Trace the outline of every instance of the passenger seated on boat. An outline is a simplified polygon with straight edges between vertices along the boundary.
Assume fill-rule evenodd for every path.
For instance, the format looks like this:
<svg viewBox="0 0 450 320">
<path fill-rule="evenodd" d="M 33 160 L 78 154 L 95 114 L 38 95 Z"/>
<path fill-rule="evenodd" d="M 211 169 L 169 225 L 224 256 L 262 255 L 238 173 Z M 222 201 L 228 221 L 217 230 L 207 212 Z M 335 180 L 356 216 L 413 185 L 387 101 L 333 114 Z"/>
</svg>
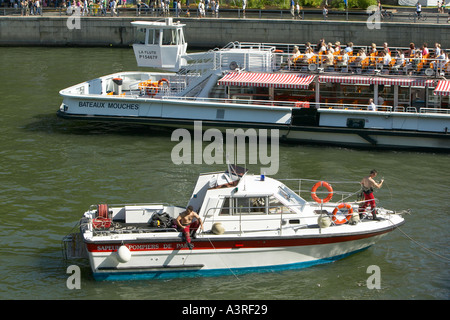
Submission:
<svg viewBox="0 0 450 320">
<path fill-rule="evenodd" d="M 333 68 L 334 71 L 334 56 L 332 52 L 330 51 L 328 51 L 328 52 L 323 59 L 323 65 L 322 63 L 323 68 L 328 69 Z"/>
<path fill-rule="evenodd" d="M 358 52 L 357 56 L 354 56 L 350 61 L 349 68 L 350 66 L 350 71 L 354 73 L 355 69 L 362 68 L 362 63 L 363 61 L 366 57 L 365 49 L 363 48 L 361 48 Z"/>
<path fill-rule="evenodd" d="M 415 48 L 415 44 L 411 42 L 409 46 L 409 51 L 408 49 L 405 55 L 411 58 L 413 58 L 417 49 Z"/>
<path fill-rule="evenodd" d="M 331 42 L 330 41 L 327 45 L 327 53 L 330 53 L 330 51 L 332 55 L 335 51 Z"/>
<path fill-rule="evenodd" d="M 382 60 L 382 66 L 383 70 L 389 71 L 390 61 L 391 63 L 391 57 L 388 51 L 387 50 L 383 50 L 381 54 Z"/>
<path fill-rule="evenodd" d="M 352 42 L 348 42 L 347 45 L 346 49 L 345 47 L 345 52 L 349 55 L 353 55 L 353 44 Z"/>
<path fill-rule="evenodd" d="M 383 44 L 383 50 L 387 51 L 391 56 L 391 52 L 389 48 L 388 49 L 388 44 L 389 43 L 385 42 Z"/>
<path fill-rule="evenodd" d="M 369 55 L 375 54 L 373 55 L 376 56 L 378 55 L 377 47 L 376 49 L 376 45 L 377 44 L 373 43 L 372 42 L 371 47 L 369 51 Z"/>
<path fill-rule="evenodd" d="M 412 60 L 411 61 L 411 67 L 412 71 L 411 70 L 410 73 L 411 74 L 413 70 L 415 72 L 419 71 L 418 70 L 418 68 L 420 63 L 422 59 L 421 52 L 418 50 L 416 50 L 415 54 Z"/>
<path fill-rule="evenodd" d="M 448 63 L 448 59 L 446 55 L 443 50 L 442 50 L 439 56 L 436 57 L 436 60 L 430 63 L 430 68 L 435 69 L 437 69 L 438 72 L 441 72 L 446 69 L 445 68 L 446 64 Z"/>
<path fill-rule="evenodd" d="M 339 54 L 341 50 L 341 45 L 339 41 L 336 41 L 335 43 L 334 54 Z"/>
<path fill-rule="evenodd" d="M 203 231 L 204 229 L 202 220 L 198 214 L 193 211 L 193 206 L 188 206 L 186 210 L 179 214 L 177 218 L 172 221 L 174 226 L 178 231 L 182 232 L 185 239 L 189 248 L 191 249 L 195 246 L 191 242 L 191 237 L 195 238 L 195 234 L 200 226 Z"/>
<path fill-rule="evenodd" d="M 347 66 L 349 57 L 347 52 L 344 48 L 342 51 L 341 49 L 341 54 L 338 58 L 336 66 L 337 68 L 341 68 L 341 71 L 346 71 L 344 70 Z"/>
<path fill-rule="evenodd" d="M 405 62 L 405 58 L 404 54 L 402 50 L 397 50 L 396 53 L 395 60 L 391 67 L 394 71 L 398 71 L 400 68 L 400 67 L 404 66 Z"/>
<path fill-rule="evenodd" d="M 325 53 L 327 51 L 326 44 L 324 40 L 325 39 L 321 39 L 318 45 L 317 46 L 317 52 L 318 54 L 323 53 Z"/>
<path fill-rule="evenodd" d="M 288 63 L 289 68 L 298 60 L 301 54 L 300 50 L 299 50 L 298 46 L 294 46 L 292 54 L 289 58 Z"/>
</svg>

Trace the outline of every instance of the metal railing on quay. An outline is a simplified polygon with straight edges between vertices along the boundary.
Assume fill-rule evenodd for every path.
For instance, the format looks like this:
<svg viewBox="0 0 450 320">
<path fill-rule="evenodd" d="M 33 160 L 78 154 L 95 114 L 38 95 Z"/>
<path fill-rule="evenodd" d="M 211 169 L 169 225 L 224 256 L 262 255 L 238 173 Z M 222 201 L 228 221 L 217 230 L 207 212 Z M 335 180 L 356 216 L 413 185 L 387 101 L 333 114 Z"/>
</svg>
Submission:
<svg viewBox="0 0 450 320">
<path fill-rule="evenodd" d="M 245 12 L 240 8 L 221 8 L 217 13 L 211 9 L 206 11 L 204 18 L 268 19 L 303 20 L 344 21 L 365 21 L 376 18 L 379 23 L 388 22 L 441 23 L 447 22 L 447 15 L 442 13 L 438 13 L 433 10 L 424 10 L 420 17 L 415 12 L 413 8 L 398 9 L 390 10 L 383 10 L 380 16 L 375 11 L 357 10 L 342 10 L 330 9 L 325 16 L 321 9 L 308 8 L 293 12 L 288 9 L 246 9 Z M 139 16 L 158 17 L 201 18 L 197 7 L 193 5 L 190 6 L 189 10 L 184 6 L 179 10 L 172 8 L 163 10 L 159 7 L 153 7 L 144 3 L 139 6 L 135 5 L 124 7 L 118 5 L 113 13 L 109 7 L 102 10 L 98 4 L 91 5 L 88 10 L 80 12 L 81 16 Z M 8 7 L 5 2 L 0 9 L 0 15 L 4 15 L 55 16 L 72 15 L 72 10 L 66 7 L 60 6 L 56 7 L 40 6 L 38 13 L 35 8 L 21 8 L 20 4 L 15 7 Z"/>
</svg>

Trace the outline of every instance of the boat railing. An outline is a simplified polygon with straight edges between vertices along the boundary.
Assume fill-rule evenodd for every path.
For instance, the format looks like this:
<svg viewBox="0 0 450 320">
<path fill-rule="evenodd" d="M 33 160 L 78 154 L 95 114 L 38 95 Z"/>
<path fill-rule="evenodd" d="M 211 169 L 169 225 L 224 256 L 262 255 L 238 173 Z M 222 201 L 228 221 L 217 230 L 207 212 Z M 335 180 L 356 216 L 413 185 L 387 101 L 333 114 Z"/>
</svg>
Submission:
<svg viewBox="0 0 450 320">
<path fill-rule="evenodd" d="M 283 181 L 292 185 L 296 185 L 291 190 L 296 190 L 298 195 L 302 198 L 302 193 L 308 193 L 308 197 L 311 194 L 313 185 L 321 181 L 318 180 L 299 178 L 287 178 L 283 179 L 276 179 L 279 181 Z M 344 186 L 351 185 L 351 187 L 357 189 L 357 191 L 341 191 L 333 190 L 333 195 L 337 195 L 341 197 L 340 202 L 348 201 L 350 197 L 355 195 L 360 192 L 361 186 L 359 182 L 355 181 L 327 181 L 331 186 L 336 185 L 342 186 L 343 189 Z M 323 191 L 317 190 L 315 193 L 319 195 L 327 195 L 330 191 Z M 303 189 L 306 184 L 311 186 L 307 189 Z"/>
<path fill-rule="evenodd" d="M 434 57 L 426 56 L 409 57 L 391 56 L 385 59 L 383 55 L 369 54 L 360 55 L 359 53 L 349 54 L 334 53 L 330 54 L 313 52 L 295 54 L 291 53 L 277 52 L 282 50 L 275 50 L 274 59 L 276 62 L 274 70 L 282 70 L 306 72 L 323 73 L 361 74 L 368 75 L 398 75 L 426 77 L 440 77 L 450 74 L 450 61 L 447 56 Z"/>
<path fill-rule="evenodd" d="M 420 111 L 420 113 L 433 113 L 446 114 L 450 114 L 450 109 L 434 108 L 421 108 Z"/>
<path fill-rule="evenodd" d="M 232 98 L 233 99 L 223 98 L 189 97 L 183 96 L 162 96 L 161 99 L 165 99 L 189 101 L 196 102 L 229 104 L 233 105 L 238 104 L 243 105 L 247 105 L 250 107 L 283 107 L 292 109 L 303 108 L 311 108 L 319 110 L 362 111 L 369 111 L 369 106 L 366 104 L 344 104 L 337 102 L 335 103 L 331 102 L 318 103 L 306 101 L 294 101 L 272 100 L 244 99 Z M 400 113 L 434 114 L 450 114 L 450 109 L 434 108 L 420 108 L 419 110 L 415 107 L 403 107 L 397 106 L 397 107 L 385 105 L 377 105 L 377 112 Z"/>
</svg>

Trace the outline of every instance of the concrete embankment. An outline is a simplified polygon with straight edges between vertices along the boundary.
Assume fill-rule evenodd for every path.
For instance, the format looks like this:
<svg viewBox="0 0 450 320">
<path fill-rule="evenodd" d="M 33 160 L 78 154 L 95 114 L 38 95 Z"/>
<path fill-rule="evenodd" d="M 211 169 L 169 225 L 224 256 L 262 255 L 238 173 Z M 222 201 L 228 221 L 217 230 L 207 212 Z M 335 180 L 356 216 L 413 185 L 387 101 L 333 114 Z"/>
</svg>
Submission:
<svg viewBox="0 0 450 320">
<path fill-rule="evenodd" d="M 386 23 L 380 23 L 379 28 L 369 28 L 365 22 L 296 20 L 258 19 L 212 19 L 180 18 L 176 20 L 186 24 L 185 36 L 190 48 L 197 47 L 209 48 L 217 46 L 221 47 L 231 41 L 281 43 L 303 43 L 307 42 L 316 43 L 320 38 L 324 38 L 328 41 L 352 42 L 359 45 L 369 45 L 373 42 L 379 45 L 386 41 L 392 46 L 400 46 L 407 47 L 411 41 L 420 46 L 425 42 L 431 47 L 438 41 L 444 49 L 450 47 L 450 25 L 442 24 Z M 128 46 L 133 43 L 135 31 L 129 22 L 137 20 L 158 20 L 150 18 L 126 17 L 79 17 L 79 28 L 68 29 L 68 26 L 77 26 L 67 16 L 53 17 L 20 17 L 6 16 L 0 18 L 0 45 L 6 46 Z"/>
</svg>

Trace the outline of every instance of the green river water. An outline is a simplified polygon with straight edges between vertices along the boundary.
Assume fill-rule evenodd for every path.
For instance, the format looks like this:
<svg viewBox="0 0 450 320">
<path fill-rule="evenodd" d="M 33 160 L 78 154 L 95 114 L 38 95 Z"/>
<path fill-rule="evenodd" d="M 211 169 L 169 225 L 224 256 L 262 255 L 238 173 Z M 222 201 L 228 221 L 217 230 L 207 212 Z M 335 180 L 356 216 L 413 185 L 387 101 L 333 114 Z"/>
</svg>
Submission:
<svg viewBox="0 0 450 320">
<path fill-rule="evenodd" d="M 401 229 L 389 234 L 369 249 L 339 261 L 302 270 L 205 278 L 111 282 L 95 282 L 86 262 L 76 262 L 81 268 L 81 289 L 70 290 L 66 285 L 68 263 L 63 260 L 61 242 L 63 236 L 70 232 L 89 205 L 97 203 L 125 203 L 164 202 L 185 206 L 199 173 L 225 169 L 222 165 L 193 164 L 189 165 L 174 165 L 169 154 L 176 143 L 170 140 L 170 133 L 152 131 L 144 127 L 134 128 L 123 125 L 69 122 L 55 117 L 62 100 L 58 93 L 62 88 L 112 72 L 137 70 L 132 49 L 102 48 L 23 48 L 0 48 L 1 74 L 0 97 L 0 257 L 0 299 L 181 299 L 283 299 L 287 300 L 308 299 L 433 299 L 448 300 L 450 291 L 449 252 L 449 218 L 450 156 L 445 154 L 367 150 L 280 144 L 278 178 L 303 178 L 333 181 L 358 181 L 374 167 L 385 179 L 385 186 L 376 192 L 381 206 L 395 210 L 412 209 Z M 367 271 L 370 265 L 379 266 L 381 273 L 381 289 L 369 289 L 365 283 L 370 275 Z M 249 166 L 251 171 L 259 172 L 259 166 Z"/>
</svg>

